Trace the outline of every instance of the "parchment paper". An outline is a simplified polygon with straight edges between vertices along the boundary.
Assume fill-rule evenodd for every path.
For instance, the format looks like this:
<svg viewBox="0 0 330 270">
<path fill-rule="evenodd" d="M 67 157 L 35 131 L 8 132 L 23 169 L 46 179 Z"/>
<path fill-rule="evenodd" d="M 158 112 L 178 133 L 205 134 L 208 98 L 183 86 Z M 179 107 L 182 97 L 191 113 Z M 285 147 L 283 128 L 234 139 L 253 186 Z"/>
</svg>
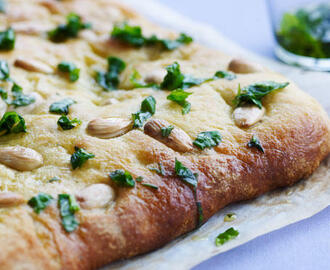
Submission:
<svg viewBox="0 0 330 270">
<path fill-rule="evenodd" d="M 148 254 L 110 265 L 104 269 L 155 269 L 159 270 L 166 269 L 188 269 L 213 256 L 243 244 L 261 235 L 314 215 L 329 205 L 330 199 L 330 157 L 328 157 L 309 179 L 301 181 L 292 187 L 274 191 L 266 194 L 254 200 L 228 206 L 220 211 L 198 230 L 181 237 L 158 250 Z M 325 73 L 306 71 L 258 56 L 244 49 L 224 37 L 209 25 L 195 22 L 179 14 L 154 0 L 125 0 L 124 3 L 129 5 L 159 24 L 188 33 L 194 37 L 196 41 L 235 56 L 240 56 L 260 63 L 285 75 L 296 82 L 300 87 L 318 100 L 330 115 L 330 73 Z M 220 247 L 216 247 L 214 242 L 217 235 L 232 226 L 238 229 L 241 235 Z M 223 222 L 224 215 L 230 212 L 236 213 L 237 219 L 232 222 Z"/>
</svg>

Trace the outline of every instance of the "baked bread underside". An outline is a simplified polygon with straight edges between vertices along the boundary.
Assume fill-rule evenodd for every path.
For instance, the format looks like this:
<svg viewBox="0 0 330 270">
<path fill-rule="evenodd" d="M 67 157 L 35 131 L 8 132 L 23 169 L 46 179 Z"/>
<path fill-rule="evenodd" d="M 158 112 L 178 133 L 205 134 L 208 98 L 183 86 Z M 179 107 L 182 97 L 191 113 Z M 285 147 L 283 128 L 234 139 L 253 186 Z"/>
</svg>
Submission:
<svg viewBox="0 0 330 270">
<path fill-rule="evenodd" d="M 36 101 L 26 106 L 3 105 L 6 111 L 15 111 L 26 120 L 26 132 L 4 134 L 0 138 L 0 150 L 5 147 L 9 152 L 17 146 L 31 149 L 40 156 L 38 168 L 26 169 L 30 157 L 17 169 L 17 163 L 0 163 L 0 189 L 2 193 L 24 197 L 15 205 L 0 205 L 0 269 L 95 269 L 108 263 L 150 251 L 160 247 L 179 236 L 196 228 L 199 220 L 204 222 L 221 208 L 230 203 L 253 198 L 275 188 L 287 186 L 309 176 L 330 152 L 330 130 L 328 117 L 318 103 L 283 76 L 261 67 L 235 74 L 235 79 L 216 78 L 184 90 L 192 93 L 187 100 L 191 105 L 190 113 L 182 114 L 181 105 L 166 98 L 172 91 L 148 86 L 137 88 L 132 81 L 132 74 L 139 72 L 139 80 L 161 82 L 166 74 L 166 67 L 176 62 L 180 65 L 181 72 L 197 78 L 211 78 L 217 70 L 227 71 L 233 58 L 190 41 L 170 50 L 159 45 L 135 46 L 111 37 L 110 33 L 117 22 L 140 26 L 145 36 L 156 34 L 159 38 L 172 40 L 177 38 L 178 34 L 153 25 L 128 8 L 114 2 L 103 0 L 54 1 L 50 0 L 7 0 L 5 12 L 0 15 L 1 25 L 14 29 L 16 33 L 15 49 L 6 51 L 2 50 L 0 60 L 7 61 L 10 69 L 10 78 L 21 86 L 25 95 L 34 95 Z M 155 113 L 145 121 L 162 120 L 188 136 L 188 141 L 180 141 L 180 135 L 171 142 L 141 128 L 133 128 L 128 124 L 113 138 L 103 138 L 91 125 L 93 120 L 115 118 L 130 124 L 132 113 L 138 112 L 142 101 L 149 96 L 155 97 L 156 105 Z M 258 122 L 246 127 L 239 126 L 232 115 L 236 107 L 233 103 L 239 89 L 262 81 L 290 82 L 285 88 L 273 92 L 261 99 L 265 113 Z M 54 42 L 44 33 L 64 23 L 69 12 L 77 13 L 84 22 L 91 22 L 92 28 L 79 31 L 78 36 L 61 42 Z M 108 70 L 107 56 L 119 57 L 127 66 L 120 72 L 117 90 L 106 91 L 96 82 L 95 72 Z M 73 214 L 80 225 L 69 233 L 62 225 L 57 199 L 58 194 L 76 195 L 80 209 Z M 76 102 L 69 107 L 68 118 L 80 118 L 81 124 L 69 130 L 64 130 L 57 123 L 60 115 L 49 112 L 51 104 L 69 97 Z M 189 142 L 205 131 L 218 131 L 223 140 L 203 150 Z M 80 70 L 79 80 L 73 82 L 56 69 L 61 61 L 73 62 Z M 54 198 L 39 214 L 26 202 L 41 192 Z M 135 180 L 135 187 L 119 185 L 108 174 L 116 170 L 126 170 Z M 81 167 L 73 169 L 70 160 L 76 147 L 93 154 Z M 182 179 L 175 168 L 176 159 L 198 179 L 197 189 Z M 256 136 L 262 145 L 264 153 L 255 147 L 247 147 L 252 136 Z M 2 80 L 1 87 L 9 93 L 13 83 L 9 80 Z M 141 176 L 142 182 L 136 181 Z"/>
</svg>

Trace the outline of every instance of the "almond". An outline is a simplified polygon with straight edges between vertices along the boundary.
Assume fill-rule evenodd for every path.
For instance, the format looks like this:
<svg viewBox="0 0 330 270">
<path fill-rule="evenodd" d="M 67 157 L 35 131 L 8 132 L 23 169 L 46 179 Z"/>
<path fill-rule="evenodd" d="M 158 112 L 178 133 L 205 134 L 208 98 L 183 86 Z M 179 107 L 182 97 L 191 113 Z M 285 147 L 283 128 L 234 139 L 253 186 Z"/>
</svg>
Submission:
<svg viewBox="0 0 330 270">
<path fill-rule="evenodd" d="M 81 207 L 86 209 L 101 208 L 105 207 L 110 202 L 114 200 L 115 194 L 113 190 L 109 185 L 103 184 L 94 184 L 85 188 L 79 192 L 76 196 L 77 199 L 80 203 Z"/>
<path fill-rule="evenodd" d="M 48 74 L 50 74 L 54 72 L 52 68 L 48 65 L 40 61 L 33 59 L 26 58 L 22 57 L 20 57 L 15 60 L 14 65 L 17 67 L 23 68 L 23 69 L 34 72 L 38 72 Z"/>
<path fill-rule="evenodd" d="M 60 13 L 62 10 L 60 4 L 54 0 L 42 0 L 38 3 L 46 8 L 53 14 Z"/>
<path fill-rule="evenodd" d="M 8 147 L 0 148 L 0 163 L 1 163 L 11 168 L 21 171 L 30 171 L 34 169 L 39 168 L 43 163 L 43 158 L 39 153 L 32 149 L 24 147 L 18 146 L 11 146 L 13 147 Z"/>
<path fill-rule="evenodd" d="M 16 22 L 11 24 L 11 27 L 16 31 L 14 32 L 24 34 L 31 35 L 38 35 L 47 31 L 50 30 L 50 26 L 41 24 L 39 23 L 29 22 L 23 21 L 25 22 Z"/>
<path fill-rule="evenodd" d="M 87 128 L 87 132 L 91 135 L 96 137 L 105 139 L 110 138 L 116 137 L 124 134 L 131 130 L 133 125 L 131 120 L 124 119 L 118 118 L 107 118 L 105 119 L 99 118 L 93 120 L 89 122 Z"/>
<path fill-rule="evenodd" d="M 7 207 L 16 206 L 21 204 L 25 202 L 25 200 L 23 196 L 19 194 L 12 192 L 0 192 L 0 207 Z"/>
<path fill-rule="evenodd" d="M 105 100 L 101 102 L 101 106 L 111 105 L 119 103 L 119 101 L 115 98 L 108 98 L 110 99 L 105 99 Z"/>
<path fill-rule="evenodd" d="M 229 70 L 236 73 L 254 73 L 263 71 L 264 69 L 262 66 L 256 63 L 248 62 L 247 61 L 243 59 L 236 58 L 231 60 L 228 66 L 228 70 Z"/>
<path fill-rule="evenodd" d="M 187 152 L 192 150 L 193 149 L 192 142 L 191 138 L 188 135 L 188 134 L 181 129 L 177 127 L 174 127 L 169 136 L 167 137 L 162 136 L 161 128 L 171 126 L 169 125 L 171 124 L 164 120 L 156 119 L 152 119 L 147 122 L 144 127 L 144 133 L 154 138 L 163 143 L 174 150 L 180 152 Z"/>
<path fill-rule="evenodd" d="M 238 107 L 234 110 L 233 115 L 234 120 L 236 125 L 240 127 L 249 127 L 261 120 L 265 112 L 265 110 L 263 106 L 261 110 L 260 108 L 254 105 L 245 105 L 247 106 Z"/>
</svg>

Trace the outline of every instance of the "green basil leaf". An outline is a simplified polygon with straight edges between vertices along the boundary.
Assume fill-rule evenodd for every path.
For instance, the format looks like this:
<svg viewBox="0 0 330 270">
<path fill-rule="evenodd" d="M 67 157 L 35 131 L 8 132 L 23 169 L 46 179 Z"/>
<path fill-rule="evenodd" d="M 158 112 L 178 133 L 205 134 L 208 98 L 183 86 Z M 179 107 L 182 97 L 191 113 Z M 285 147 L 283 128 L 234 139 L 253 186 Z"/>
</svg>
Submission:
<svg viewBox="0 0 330 270">
<path fill-rule="evenodd" d="M 142 101 L 140 111 L 139 111 L 136 113 L 132 114 L 133 124 L 133 126 L 134 128 L 141 127 L 143 126 L 144 122 L 154 114 L 156 110 L 156 101 L 154 97 L 150 96 L 149 96 Z"/>
<path fill-rule="evenodd" d="M 81 148 L 75 146 L 75 151 L 71 157 L 71 164 L 73 169 L 80 168 L 87 160 L 95 157 L 95 155 L 91 153 L 88 153 L 85 149 Z"/>
<path fill-rule="evenodd" d="M 182 114 L 186 114 L 189 113 L 191 106 L 191 104 L 186 100 L 188 96 L 192 94 L 191 92 L 185 92 L 185 91 L 181 89 L 179 89 L 172 91 L 167 97 L 167 99 L 177 103 L 178 104 L 183 107 L 182 112 Z"/>
<path fill-rule="evenodd" d="M 239 234 L 239 232 L 232 227 L 228 229 L 225 232 L 221 233 L 216 237 L 216 242 L 215 240 L 216 246 L 222 245 L 232 239 L 236 238 Z"/>
<path fill-rule="evenodd" d="M 106 72 L 98 71 L 96 74 L 96 80 L 103 89 L 107 91 L 118 89 L 119 81 L 119 76 L 121 72 L 125 69 L 126 65 L 124 61 L 119 58 L 115 57 L 110 57 L 107 59 L 108 63 L 108 71 Z"/>
<path fill-rule="evenodd" d="M 253 147 L 257 149 L 263 153 L 264 153 L 264 149 L 262 145 L 261 144 L 260 140 L 259 140 L 254 134 L 248 144 L 248 147 L 253 148 Z"/>
<path fill-rule="evenodd" d="M 18 113 L 14 112 L 6 112 L 0 121 L 0 136 L 9 133 L 15 133 L 26 132 L 26 127 L 24 118 L 19 115 Z"/>
<path fill-rule="evenodd" d="M 193 173 L 190 169 L 184 166 L 181 162 L 176 159 L 175 160 L 175 172 L 177 176 L 179 176 L 182 181 L 194 187 L 195 189 L 197 186 L 198 181 L 197 177 L 198 175 Z"/>
<path fill-rule="evenodd" d="M 179 37 L 175 40 L 161 39 L 154 35 L 150 36 L 152 37 L 147 37 L 143 36 L 141 26 L 131 26 L 125 23 L 115 25 L 111 33 L 111 37 L 120 40 L 120 41 L 131 45 L 137 47 L 141 47 L 146 45 L 158 46 L 158 45 L 167 50 L 173 50 L 177 48 L 182 45 L 191 43 L 193 40 L 191 37 L 183 33 L 181 33 Z"/>
<path fill-rule="evenodd" d="M 3 60 L 0 60 L 0 80 L 5 81 L 3 80 L 8 80 L 9 78 L 10 70 L 9 72 L 9 67 L 7 61 Z"/>
<path fill-rule="evenodd" d="M 58 67 L 59 71 L 66 73 L 69 73 L 69 80 L 72 82 L 74 82 L 78 80 L 79 79 L 80 69 L 76 67 L 76 65 L 72 63 L 63 61 L 59 65 L 58 63 Z"/>
<path fill-rule="evenodd" d="M 214 79 L 225 78 L 223 79 L 231 80 L 236 79 L 237 76 L 234 73 L 226 71 L 217 71 L 214 76 Z"/>
<path fill-rule="evenodd" d="M 10 28 L 9 27 L 6 31 L 0 32 L 0 50 L 6 50 L 4 51 L 13 50 L 15 46 L 15 44 L 16 36 L 14 30 Z"/>
<path fill-rule="evenodd" d="M 32 96 L 23 94 L 23 92 L 22 87 L 14 83 L 11 90 L 13 94 L 13 100 L 11 101 L 5 101 L 9 104 L 12 105 L 16 108 L 17 107 L 26 106 L 35 102 L 35 98 Z"/>
<path fill-rule="evenodd" d="M 66 98 L 59 101 L 52 103 L 49 110 L 50 112 L 58 114 L 63 114 L 67 115 L 69 112 L 69 106 L 76 103 L 77 102 L 70 98 Z"/>
<path fill-rule="evenodd" d="M 153 189 L 158 190 L 159 187 L 150 183 L 141 183 L 141 185 L 148 187 Z"/>
<path fill-rule="evenodd" d="M 262 105 L 261 101 L 263 97 L 272 92 L 276 90 L 285 88 L 285 87 L 290 84 L 287 82 L 283 83 L 279 83 L 272 81 L 267 81 L 263 82 L 255 83 L 241 89 L 239 85 L 238 93 L 233 101 L 234 105 L 239 106 L 245 103 L 251 103 L 257 105 L 261 110 L 262 106 Z"/>
<path fill-rule="evenodd" d="M 151 171 L 153 171 L 162 176 L 165 176 L 165 172 L 163 164 L 160 162 L 158 164 L 159 168 L 151 167 L 147 168 Z"/>
<path fill-rule="evenodd" d="M 111 180 L 119 186 L 124 187 L 133 187 L 135 186 L 135 182 L 132 176 L 129 172 L 122 170 L 115 170 L 109 174 Z"/>
<path fill-rule="evenodd" d="M 211 148 L 218 145 L 221 142 L 222 138 L 219 132 L 217 131 L 205 131 L 207 132 L 203 132 L 199 133 L 193 144 L 202 150 L 206 148 Z"/>
<path fill-rule="evenodd" d="M 59 194 L 58 197 L 58 205 L 62 222 L 62 225 L 66 232 L 72 232 L 78 228 L 79 224 L 75 216 L 75 213 L 80 210 L 79 206 L 76 201 L 74 196 L 73 195 L 65 194 Z"/>
<path fill-rule="evenodd" d="M 137 183 L 138 182 L 142 182 L 143 181 L 143 177 L 141 176 L 140 176 L 135 179 Z"/>
<path fill-rule="evenodd" d="M 83 23 L 80 16 L 74 13 L 70 13 L 67 17 L 67 21 L 66 24 L 62 24 L 60 25 L 56 28 L 48 32 L 48 36 L 51 41 L 56 42 L 63 42 L 71 38 L 74 38 L 78 36 L 79 31 L 86 29 L 91 28 L 91 24 L 89 23 Z"/>
<path fill-rule="evenodd" d="M 198 216 L 197 223 L 197 227 L 200 227 L 202 224 L 204 220 L 204 217 L 203 210 L 201 202 L 197 201 L 196 202 L 197 212 Z"/>
<path fill-rule="evenodd" d="M 65 115 L 62 115 L 58 120 L 57 124 L 64 130 L 70 130 L 81 124 L 81 120 L 80 120 L 77 118 L 75 118 L 71 120 Z"/>
<path fill-rule="evenodd" d="M 60 180 L 60 178 L 56 176 L 54 177 L 53 177 L 47 181 L 50 183 L 55 182 L 61 181 Z"/>
<path fill-rule="evenodd" d="M 35 213 L 39 214 L 42 211 L 50 204 L 53 199 L 53 198 L 51 195 L 43 193 L 39 193 L 39 194 L 33 197 L 28 201 L 28 205 L 32 207 Z"/>
<path fill-rule="evenodd" d="M 163 137 L 168 137 L 171 133 L 174 128 L 174 127 L 175 126 L 171 125 L 167 127 L 162 127 L 161 129 L 161 133 Z"/>
</svg>

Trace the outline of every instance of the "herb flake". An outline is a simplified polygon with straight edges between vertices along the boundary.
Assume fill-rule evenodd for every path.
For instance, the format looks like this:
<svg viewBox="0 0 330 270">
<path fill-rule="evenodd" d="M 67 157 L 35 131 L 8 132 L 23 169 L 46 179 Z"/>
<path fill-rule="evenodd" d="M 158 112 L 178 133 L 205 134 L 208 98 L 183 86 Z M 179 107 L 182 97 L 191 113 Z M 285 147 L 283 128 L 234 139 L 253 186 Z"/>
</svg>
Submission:
<svg viewBox="0 0 330 270">
<path fill-rule="evenodd" d="M 163 137 L 169 137 L 169 136 L 174 128 L 174 126 L 172 125 L 170 125 L 166 127 L 162 127 L 161 129 L 161 133 Z"/>
<path fill-rule="evenodd" d="M 69 112 L 69 107 L 77 102 L 70 98 L 66 98 L 59 101 L 52 103 L 49 110 L 50 112 L 58 114 L 62 114 L 67 115 Z"/>
<path fill-rule="evenodd" d="M 26 132 L 26 127 L 24 118 L 17 113 L 12 111 L 13 112 L 7 112 L 5 113 L 0 121 L 0 136 L 9 133 L 15 133 Z"/>
<path fill-rule="evenodd" d="M 64 61 L 58 64 L 58 70 L 61 72 L 70 74 L 69 75 L 69 80 L 72 82 L 74 82 L 78 80 L 79 79 L 80 69 L 76 67 L 76 65 L 72 63 Z"/>
<path fill-rule="evenodd" d="M 205 131 L 207 132 L 203 132 L 199 133 L 193 144 L 202 150 L 206 148 L 211 148 L 218 145 L 221 142 L 222 138 L 219 132 L 217 131 Z"/>
<path fill-rule="evenodd" d="M 150 183 L 141 183 L 141 185 L 151 188 L 157 190 L 159 189 L 159 187 Z"/>
<path fill-rule="evenodd" d="M 253 135 L 251 139 L 248 144 L 248 147 L 253 148 L 253 147 L 257 149 L 263 153 L 264 153 L 264 149 L 260 141 L 257 137 L 258 136 Z"/>
<path fill-rule="evenodd" d="M 216 238 L 215 242 L 216 246 L 219 246 L 224 244 L 230 240 L 234 239 L 235 238 L 239 235 L 239 232 L 232 227 L 231 227 L 224 232 L 219 234 Z"/>
<path fill-rule="evenodd" d="M 15 46 L 15 44 L 16 36 L 14 31 L 12 28 L 8 28 L 8 29 L 2 32 L 0 32 L 0 50 L 6 51 L 13 50 Z"/>
<path fill-rule="evenodd" d="M 81 120 L 80 120 L 77 118 L 75 118 L 71 120 L 65 115 L 63 115 L 58 119 L 57 124 L 64 130 L 70 130 L 76 127 L 81 124 Z"/>
<path fill-rule="evenodd" d="M 0 80 L 4 81 L 9 79 L 9 73 L 10 75 L 9 67 L 7 61 L 4 60 L 0 60 Z"/>
<path fill-rule="evenodd" d="M 262 103 L 261 101 L 263 97 L 276 90 L 282 89 L 286 87 L 286 86 L 290 84 L 287 82 L 283 83 L 279 83 L 272 81 L 267 81 L 263 82 L 255 83 L 241 89 L 239 85 L 237 96 L 236 94 L 236 96 L 233 102 L 235 106 L 240 106 L 245 103 L 255 104 L 257 106 L 261 109 L 262 107 Z"/>
<path fill-rule="evenodd" d="M 119 186 L 124 187 L 133 187 L 135 186 L 135 182 L 132 176 L 129 172 L 122 170 L 115 170 L 109 174 L 110 179 Z"/>
<path fill-rule="evenodd" d="M 182 114 L 184 115 L 190 112 L 191 106 L 190 101 L 189 103 L 186 99 L 193 93 L 189 92 L 186 92 L 182 89 L 177 89 L 173 91 L 167 96 L 167 99 L 172 101 L 178 104 L 182 107 Z"/>
<path fill-rule="evenodd" d="M 133 127 L 136 128 L 142 127 L 145 121 L 148 119 L 155 113 L 156 109 L 156 101 L 154 97 L 153 96 L 149 96 L 142 101 L 140 109 L 137 113 L 132 114 L 133 123 Z"/>
<path fill-rule="evenodd" d="M 39 194 L 33 197 L 28 201 L 28 205 L 33 208 L 34 212 L 38 214 L 42 211 L 50 204 L 53 199 L 54 198 L 50 195 L 45 193 L 39 193 Z"/>
<path fill-rule="evenodd" d="M 195 188 L 197 187 L 198 181 L 197 177 L 198 175 L 193 173 L 190 169 L 184 166 L 181 162 L 176 159 L 175 160 L 175 171 L 176 175 L 180 177 L 181 180 L 187 184 L 188 184 Z"/>
<path fill-rule="evenodd" d="M 91 153 L 88 153 L 85 149 L 75 146 L 75 151 L 71 157 L 71 161 L 72 169 L 74 170 L 79 167 L 80 168 L 87 160 L 95 157 L 95 155 Z"/>
<path fill-rule="evenodd" d="M 78 228 L 79 224 L 75 216 L 75 213 L 80 210 L 80 208 L 73 195 L 65 194 L 59 194 L 58 197 L 58 205 L 62 222 L 63 229 L 67 232 L 72 232 Z"/>
</svg>

